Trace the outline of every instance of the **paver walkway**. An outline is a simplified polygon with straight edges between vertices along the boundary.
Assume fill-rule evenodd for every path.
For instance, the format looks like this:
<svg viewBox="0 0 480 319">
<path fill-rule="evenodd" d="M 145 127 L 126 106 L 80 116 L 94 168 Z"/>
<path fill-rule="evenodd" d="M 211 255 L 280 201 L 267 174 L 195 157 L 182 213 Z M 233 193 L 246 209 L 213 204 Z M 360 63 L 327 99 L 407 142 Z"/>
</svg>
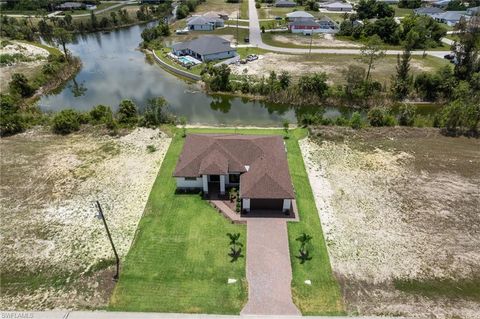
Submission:
<svg viewBox="0 0 480 319">
<path fill-rule="evenodd" d="M 291 287 L 292 273 L 290 261 L 287 227 L 285 219 L 266 218 L 254 218 L 247 221 L 247 246 L 246 267 L 249 290 L 248 302 L 241 312 L 241 315 L 301 315 L 300 311 L 297 309 L 292 300 Z"/>
</svg>

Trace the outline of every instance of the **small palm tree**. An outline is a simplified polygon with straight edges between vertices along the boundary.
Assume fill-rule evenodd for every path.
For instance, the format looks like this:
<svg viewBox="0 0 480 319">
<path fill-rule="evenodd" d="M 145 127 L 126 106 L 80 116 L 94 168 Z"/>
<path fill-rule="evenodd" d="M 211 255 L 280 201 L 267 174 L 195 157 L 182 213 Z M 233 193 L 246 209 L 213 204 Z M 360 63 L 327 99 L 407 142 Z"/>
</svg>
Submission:
<svg viewBox="0 0 480 319">
<path fill-rule="evenodd" d="M 299 256 L 295 256 L 299 259 L 300 259 L 300 264 L 303 264 L 307 261 L 311 260 L 313 258 L 309 256 L 309 254 L 308 250 L 302 249 L 302 248 L 298 250 L 300 254 Z"/>
<path fill-rule="evenodd" d="M 303 233 L 303 234 L 295 239 L 298 241 L 300 241 L 301 245 L 302 250 L 306 244 L 309 243 L 312 238 L 313 237 L 305 233 Z"/>
<path fill-rule="evenodd" d="M 240 237 L 240 233 L 236 233 L 232 234 L 233 233 L 227 233 L 228 238 L 229 236 L 230 241 L 230 245 L 237 246 L 243 246 L 242 243 L 241 243 L 238 241 Z"/>
<path fill-rule="evenodd" d="M 238 249 L 234 247 L 231 247 L 230 250 L 230 254 L 229 252 L 228 256 L 232 257 L 231 262 L 235 262 L 239 258 L 244 257 L 241 252 L 242 250 L 241 246 L 240 248 L 239 246 Z"/>
</svg>

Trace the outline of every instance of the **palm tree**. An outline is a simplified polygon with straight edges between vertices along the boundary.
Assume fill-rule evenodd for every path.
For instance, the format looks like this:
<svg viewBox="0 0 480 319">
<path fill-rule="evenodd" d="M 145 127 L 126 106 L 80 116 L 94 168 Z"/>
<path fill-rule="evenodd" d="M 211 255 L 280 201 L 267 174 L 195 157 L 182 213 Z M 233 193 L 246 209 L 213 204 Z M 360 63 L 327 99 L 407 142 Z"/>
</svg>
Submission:
<svg viewBox="0 0 480 319">
<path fill-rule="evenodd" d="M 305 250 L 301 248 L 302 249 L 299 249 L 300 256 L 295 256 L 302 261 L 300 261 L 300 264 L 304 264 L 307 261 L 311 260 L 313 258 L 309 256 L 309 254 L 308 250 Z"/>
<path fill-rule="evenodd" d="M 233 233 L 227 233 L 228 238 L 229 236 L 230 242 L 229 244 L 235 246 L 233 247 L 239 246 L 243 246 L 243 244 L 239 242 L 238 241 L 240 237 L 240 233 L 236 233 L 232 234 Z"/>
<path fill-rule="evenodd" d="M 242 248 L 240 247 L 239 246 L 237 250 L 235 247 L 231 247 L 230 250 L 230 254 L 229 252 L 228 256 L 232 257 L 231 262 L 235 262 L 239 258 L 244 256 L 241 254 Z"/>
<path fill-rule="evenodd" d="M 298 241 L 300 241 L 301 245 L 301 249 L 303 249 L 306 244 L 309 243 L 312 238 L 313 237 L 305 233 L 303 233 L 303 234 L 295 239 Z"/>
</svg>

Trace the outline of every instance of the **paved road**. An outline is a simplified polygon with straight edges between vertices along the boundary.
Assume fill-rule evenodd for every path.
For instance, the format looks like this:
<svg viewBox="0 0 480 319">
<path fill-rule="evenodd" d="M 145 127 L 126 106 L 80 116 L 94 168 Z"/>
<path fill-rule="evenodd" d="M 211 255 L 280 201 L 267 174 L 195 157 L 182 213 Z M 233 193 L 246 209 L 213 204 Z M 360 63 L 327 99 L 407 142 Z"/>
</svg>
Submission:
<svg viewBox="0 0 480 319">
<path fill-rule="evenodd" d="M 34 312 L 27 311 L 19 312 L 14 312 L 0 311 L 1 318 L 20 318 L 43 319 L 126 319 L 236 319 L 240 318 L 253 319 L 274 319 L 279 317 L 259 315 L 238 316 L 232 315 L 219 315 L 197 314 L 187 314 L 140 312 L 117 312 L 95 311 L 56 311 Z M 309 316 L 308 319 L 402 319 L 402 317 L 361 317 L 319 316 Z M 300 316 L 282 316 L 281 319 L 300 319 Z"/>
<path fill-rule="evenodd" d="M 250 40 L 251 45 L 267 50 L 277 52 L 293 54 L 308 54 L 310 51 L 309 49 L 295 48 L 289 48 L 272 46 L 264 43 L 261 37 L 261 33 L 257 10 L 255 7 L 255 0 L 249 0 L 249 18 Z M 358 49 L 334 48 L 328 48 L 322 49 L 316 48 L 311 50 L 311 53 L 332 54 L 349 54 L 358 55 L 362 52 Z M 424 53 L 441 58 L 451 51 L 427 51 Z M 389 55 L 393 55 L 402 54 L 403 51 L 399 50 L 386 50 L 385 53 Z M 412 55 L 423 55 L 423 51 L 412 51 Z"/>
<path fill-rule="evenodd" d="M 136 3 L 136 0 L 126 0 L 128 1 L 123 1 L 118 3 L 118 4 L 100 10 L 94 11 L 94 14 L 97 15 L 117 8 L 124 5 Z M 5 14 L 6 16 L 15 17 L 35 17 L 35 15 L 31 15 L 13 14 Z M 90 16 L 91 14 L 89 13 L 85 13 L 87 14 L 80 14 L 72 15 L 73 18 L 80 17 Z M 63 12 L 61 11 L 56 11 L 47 15 L 47 17 L 53 17 Z"/>
<path fill-rule="evenodd" d="M 249 292 L 248 301 L 241 313 L 243 315 L 301 315 L 300 312 L 293 303 L 292 299 L 291 288 L 292 272 L 291 267 L 286 220 L 273 218 L 252 218 L 247 221 L 247 247 L 246 268 Z"/>
</svg>

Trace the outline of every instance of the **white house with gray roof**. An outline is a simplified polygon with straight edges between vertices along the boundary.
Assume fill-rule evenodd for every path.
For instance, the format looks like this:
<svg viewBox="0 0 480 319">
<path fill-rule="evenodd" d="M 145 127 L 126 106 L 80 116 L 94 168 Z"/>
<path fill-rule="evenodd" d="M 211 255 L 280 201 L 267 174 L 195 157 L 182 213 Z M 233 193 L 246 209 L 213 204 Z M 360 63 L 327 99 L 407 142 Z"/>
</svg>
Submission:
<svg viewBox="0 0 480 319">
<path fill-rule="evenodd" d="M 219 17 L 201 16 L 194 16 L 187 21 L 187 26 L 189 30 L 194 31 L 213 31 L 215 28 L 224 26 L 224 20 Z"/>
<path fill-rule="evenodd" d="M 441 13 L 432 15 L 432 18 L 439 22 L 444 23 L 450 26 L 453 26 L 457 24 L 462 18 L 466 20 L 466 11 L 448 11 Z"/>
<path fill-rule="evenodd" d="M 349 3 L 345 2 L 332 2 L 334 3 L 330 3 L 323 6 L 323 8 L 329 11 L 342 12 L 350 12 L 353 10 L 353 6 Z"/>
<path fill-rule="evenodd" d="M 203 62 L 222 59 L 231 58 L 237 55 L 235 48 L 231 48 L 230 41 L 217 36 L 209 35 L 207 36 L 202 36 L 193 40 L 174 44 L 171 48 L 174 55 L 179 56 L 184 56 L 189 55 Z"/>
</svg>

